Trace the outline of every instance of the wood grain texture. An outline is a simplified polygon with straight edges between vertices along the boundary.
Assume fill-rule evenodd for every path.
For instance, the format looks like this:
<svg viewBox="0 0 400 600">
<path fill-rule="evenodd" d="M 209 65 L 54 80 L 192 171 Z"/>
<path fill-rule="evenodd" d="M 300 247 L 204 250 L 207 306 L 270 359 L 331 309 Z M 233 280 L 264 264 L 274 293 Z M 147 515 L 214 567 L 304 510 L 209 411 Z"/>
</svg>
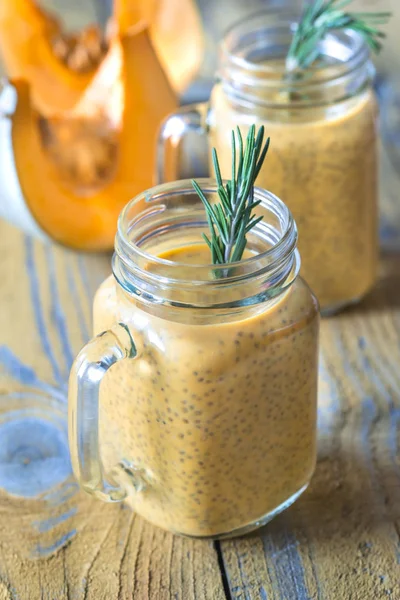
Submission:
<svg viewBox="0 0 400 600">
<path fill-rule="evenodd" d="M 400 262 L 398 257 L 384 260 L 381 283 L 372 295 L 359 306 L 339 316 L 323 322 L 320 379 L 319 458 L 316 473 L 307 492 L 294 506 L 249 540 L 222 543 L 225 562 L 232 590 L 237 590 L 236 598 L 294 598 L 298 599 L 353 598 L 358 600 L 388 598 L 400 598 L 399 535 L 400 504 L 399 419 L 400 414 L 399 341 L 399 315 L 400 289 L 397 285 Z"/>
<path fill-rule="evenodd" d="M 67 545 L 48 558 L 32 561 L 25 556 L 26 547 L 32 545 L 32 523 L 38 521 L 31 500 L 20 505 L 0 494 L 0 599 L 91 599 L 95 600 L 146 599 L 218 600 L 228 597 L 242 600 L 269 599 L 400 599 L 400 462 L 399 458 L 400 388 L 400 256 L 393 254 L 383 256 L 380 282 L 372 294 L 358 306 L 322 323 L 319 412 L 319 458 L 316 472 L 309 489 L 294 506 L 262 530 L 244 539 L 224 542 L 217 545 L 178 538 L 152 527 L 123 507 L 100 504 L 77 492 L 72 500 L 77 513 L 63 531 L 77 530 Z M 26 368 L 30 368 L 42 383 L 64 392 L 71 359 L 89 336 L 92 293 L 109 270 L 109 257 L 82 256 L 57 247 L 34 242 L 2 222 L 0 226 L 0 307 L 1 348 L 6 347 Z M 20 380 L 3 359 L 8 356 L 1 352 L 0 403 L 8 403 L 8 394 L 39 385 L 23 371 Z M 224 590 L 222 567 L 230 590 Z M 13 520 L 11 510 L 15 511 L 18 518 Z"/>
<path fill-rule="evenodd" d="M 197 543 L 168 534 L 149 525 L 122 506 L 104 505 L 76 491 L 56 512 L 44 495 L 31 500 L 12 497 L 0 491 L 0 599 L 36 600 L 40 598 L 62 600 L 120 600 L 141 598 L 185 600 L 217 600 L 225 598 L 217 553 L 212 543 Z M 91 305 L 94 290 L 110 269 L 110 258 L 78 255 L 58 247 L 37 243 L 2 222 L 0 228 L 0 280 L 0 332 L 0 408 L 9 407 L 10 394 L 19 394 L 19 400 L 32 389 L 41 394 L 53 390 L 66 401 L 66 382 L 72 359 L 89 336 Z M 49 557 L 30 561 L 31 549 L 50 548 Z M 70 542 L 53 554 L 50 546 L 62 546 L 70 536 Z"/>
</svg>

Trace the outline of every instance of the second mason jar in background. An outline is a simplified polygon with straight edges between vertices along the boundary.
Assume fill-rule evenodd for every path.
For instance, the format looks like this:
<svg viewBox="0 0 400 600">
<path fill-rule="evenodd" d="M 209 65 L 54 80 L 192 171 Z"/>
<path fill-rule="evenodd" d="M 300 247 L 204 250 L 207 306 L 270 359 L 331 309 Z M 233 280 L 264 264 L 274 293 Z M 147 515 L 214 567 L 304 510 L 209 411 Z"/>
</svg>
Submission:
<svg viewBox="0 0 400 600">
<path fill-rule="evenodd" d="M 176 145 L 189 129 L 208 134 L 210 145 L 217 148 L 223 176 L 230 177 L 231 131 L 238 125 L 244 133 L 252 123 L 263 124 L 272 141 L 268 162 L 261 171 L 257 183 L 271 190 L 288 203 L 298 225 L 303 274 L 319 299 L 323 313 L 331 313 L 362 298 L 372 287 L 376 279 L 378 249 L 377 236 L 377 146 L 376 122 L 377 106 L 371 84 L 374 72 L 368 49 L 360 35 L 350 31 L 331 32 L 321 45 L 319 60 L 301 76 L 289 77 L 285 70 L 285 57 L 291 40 L 296 14 L 269 11 L 251 17 L 232 28 L 225 36 L 221 44 L 218 77 L 211 94 L 210 104 L 188 107 L 168 120 L 161 131 L 161 148 L 167 140 Z M 162 149 L 159 156 L 159 178 L 170 176 L 160 166 L 166 162 Z M 176 127 L 180 116 L 185 126 Z"/>
</svg>

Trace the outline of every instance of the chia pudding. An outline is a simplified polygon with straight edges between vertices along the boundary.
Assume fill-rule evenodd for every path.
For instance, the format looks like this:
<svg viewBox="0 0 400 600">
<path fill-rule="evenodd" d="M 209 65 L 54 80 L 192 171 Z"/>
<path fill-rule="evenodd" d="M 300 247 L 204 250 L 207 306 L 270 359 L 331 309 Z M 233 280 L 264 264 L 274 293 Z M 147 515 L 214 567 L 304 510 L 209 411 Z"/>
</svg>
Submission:
<svg viewBox="0 0 400 600">
<path fill-rule="evenodd" d="M 220 84 L 213 89 L 212 102 L 216 127 L 210 127 L 211 143 L 217 149 L 222 172 L 229 172 L 231 158 L 230 143 L 231 130 L 239 122 L 244 136 L 251 124 L 264 125 L 267 135 L 271 136 L 271 146 L 267 160 L 257 179 L 257 185 L 268 188 L 288 205 L 296 221 L 299 232 L 299 248 L 302 259 L 302 274 L 318 298 L 322 310 L 329 310 L 359 299 L 372 287 L 376 279 L 378 254 L 377 233 L 377 160 L 376 123 L 377 107 L 373 92 L 367 89 L 362 94 L 327 107 L 286 107 L 240 115 L 223 91 Z"/>
<path fill-rule="evenodd" d="M 137 349 L 137 358 L 120 361 L 107 373 L 101 386 L 99 423 L 101 456 L 105 471 L 112 472 L 134 490 L 126 499 L 137 513 L 158 526 L 188 536 L 218 536 L 238 531 L 279 511 L 307 485 L 314 470 L 316 455 L 317 354 L 319 319 L 317 302 L 304 281 L 298 276 L 288 289 L 272 300 L 243 310 L 209 324 L 199 324 L 195 317 L 196 309 L 190 309 L 184 321 L 169 317 L 164 306 L 146 305 L 123 290 L 111 275 L 99 288 L 94 303 L 94 328 L 96 335 L 121 321 L 129 327 Z M 209 248 L 202 244 L 182 246 L 162 252 L 162 257 L 181 264 L 182 273 L 191 264 L 210 264 Z"/>
</svg>

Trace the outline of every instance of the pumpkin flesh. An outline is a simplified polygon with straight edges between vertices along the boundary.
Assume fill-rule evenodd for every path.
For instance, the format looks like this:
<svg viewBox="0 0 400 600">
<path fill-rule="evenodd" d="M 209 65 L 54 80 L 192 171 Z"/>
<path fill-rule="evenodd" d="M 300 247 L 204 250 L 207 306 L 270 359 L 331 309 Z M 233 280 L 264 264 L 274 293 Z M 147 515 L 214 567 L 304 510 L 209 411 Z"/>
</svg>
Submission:
<svg viewBox="0 0 400 600">
<path fill-rule="evenodd" d="M 22 81 L 14 81 L 18 96 L 12 131 L 14 157 L 22 191 L 31 212 L 41 227 L 59 242 L 75 248 L 94 250 L 112 248 L 118 215 L 125 204 L 135 195 L 153 184 L 153 175 L 157 132 L 160 121 L 177 106 L 177 100 L 158 60 L 151 42 L 148 27 L 140 23 L 134 32 L 114 39 L 104 63 L 75 110 L 68 114 L 69 118 L 92 118 L 99 114 L 108 119 L 117 145 L 113 174 L 107 182 L 94 191 L 74 188 L 60 176 L 60 166 L 52 159 L 44 146 L 39 124 L 39 115 L 34 107 L 28 85 Z M 111 82 L 107 77 L 107 73 L 112 75 Z"/>
<path fill-rule="evenodd" d="M 90 84 L 96 72 L 101 56 L 95 59 L 82 62 L 80 56 L 90 57 L 93 38 L 98 28 L 91 26 L 84 29 L 74 42 L 78 44 L 75 55 L 68 61 L 68 35 L 63 31 L 59 20 L 43 9 L 33 0 L 3 0 L 0 4 L 0 49 L 9 78 L 23 79 L 30 84 L 35 105 L 45 115 L 57 114 L 72 109 L 80 99 L 82 93 Z M 158 57 L 176 93 L 181 93 L 187 86 L 201 63 L 204 43 L 201 22 L 194 0 L 115 0 L 113 15 L 108 26 L 108 37 L 127 36 L 141 21 L 146 21 L 150 37 Z M 100 44 L 106 45 L 105 38 Z"/>
<path fill-rule="evenodd" d="M 90 83 L 96 69 L 85 73 L 79 73 L 71 69 L 61 61 L 54 51 L 51 40 L 58 38 L 61 29 L 58 21 L 45 11 L 40 9 L 33 0 L 7 0 L 0 2 L 0 48 L 8 76 L 25 80 L 32 86 L 32 94 L 37 108 L 44 114 L 69 110 L 77 103 L 83 91 Z"/>
</svg>

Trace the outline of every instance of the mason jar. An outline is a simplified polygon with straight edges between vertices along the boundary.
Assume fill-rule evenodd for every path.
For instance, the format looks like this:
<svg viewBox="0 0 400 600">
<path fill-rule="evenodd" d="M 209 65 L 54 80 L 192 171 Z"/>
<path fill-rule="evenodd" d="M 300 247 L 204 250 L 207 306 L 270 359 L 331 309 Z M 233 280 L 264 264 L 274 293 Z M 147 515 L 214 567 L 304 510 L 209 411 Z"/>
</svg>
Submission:
<svg viewBox="0 0 400 600">
<path fill-rule="evenodd" d="M 223 176 L 230 177 L 231 151 L 231 130 L 239 126 L 245 136 L 251 124 L 264 125 L 271 140 L 270 151 L 257 180 L 258 185 L 275 193 L 288 205 L 297 223 L 299 231 L 299 247 L 302 258 L 302 273 L 318 298 L 323 312 L 330 313 L 363 297 L 374 284 L 377 270 L 377 105 L 371 85 L 374 72 L 368 49 L 361 36 L 356 31 L 344 30 L 330 32 L 320 44 L 320 59 L 303 74 L 288 75 L 285 70 L 285 59 L 298 15 L 280 11 L 268 11 L 249 17 L 231 28 L 221 42 L 217 78 L 208 104 L 189 106 L 169 117 L 161 129 L 158 160 L 158 178 L 163 181 L 174 177 L 174 163 L 185 159 L 176 157 L 176 150 L 186 136 L 200 134 L 198 146 L 204 154 L 204 135 L 217 150 Z"/>
<path fill-rule="evenodd" d="M 262 201 L 257 210 L 265 218 L 248 235 L 247 256 L 241 261 L 227 265 L 213 265 L 201 234 L 208 229 L 204 208 L 188 180 L 157 186 L 132 199 L 120 216 L 113 260 L 113 274 L 99 287 L 94 302 L 94 339 L 79 353 L 71 372 L 69 394 L 69 439 L 74 472 L 83 489 L 103 500 L 127 502 L 140 516 L 174 533 L 198 537 L 220 537 L 238 535 L 260 526 L 290 505 L 308 485 L 316 462 L 316 435 L 317 357 L 319 318 L 317 301 L 298 273 L 300 265 L 296 227 L 288 208 L 272 193 L 255 188 L 255 200 Z M 211 180 L 198 181 L 210 202 L 217 198 L 217 185 Z"/>
</svg>

